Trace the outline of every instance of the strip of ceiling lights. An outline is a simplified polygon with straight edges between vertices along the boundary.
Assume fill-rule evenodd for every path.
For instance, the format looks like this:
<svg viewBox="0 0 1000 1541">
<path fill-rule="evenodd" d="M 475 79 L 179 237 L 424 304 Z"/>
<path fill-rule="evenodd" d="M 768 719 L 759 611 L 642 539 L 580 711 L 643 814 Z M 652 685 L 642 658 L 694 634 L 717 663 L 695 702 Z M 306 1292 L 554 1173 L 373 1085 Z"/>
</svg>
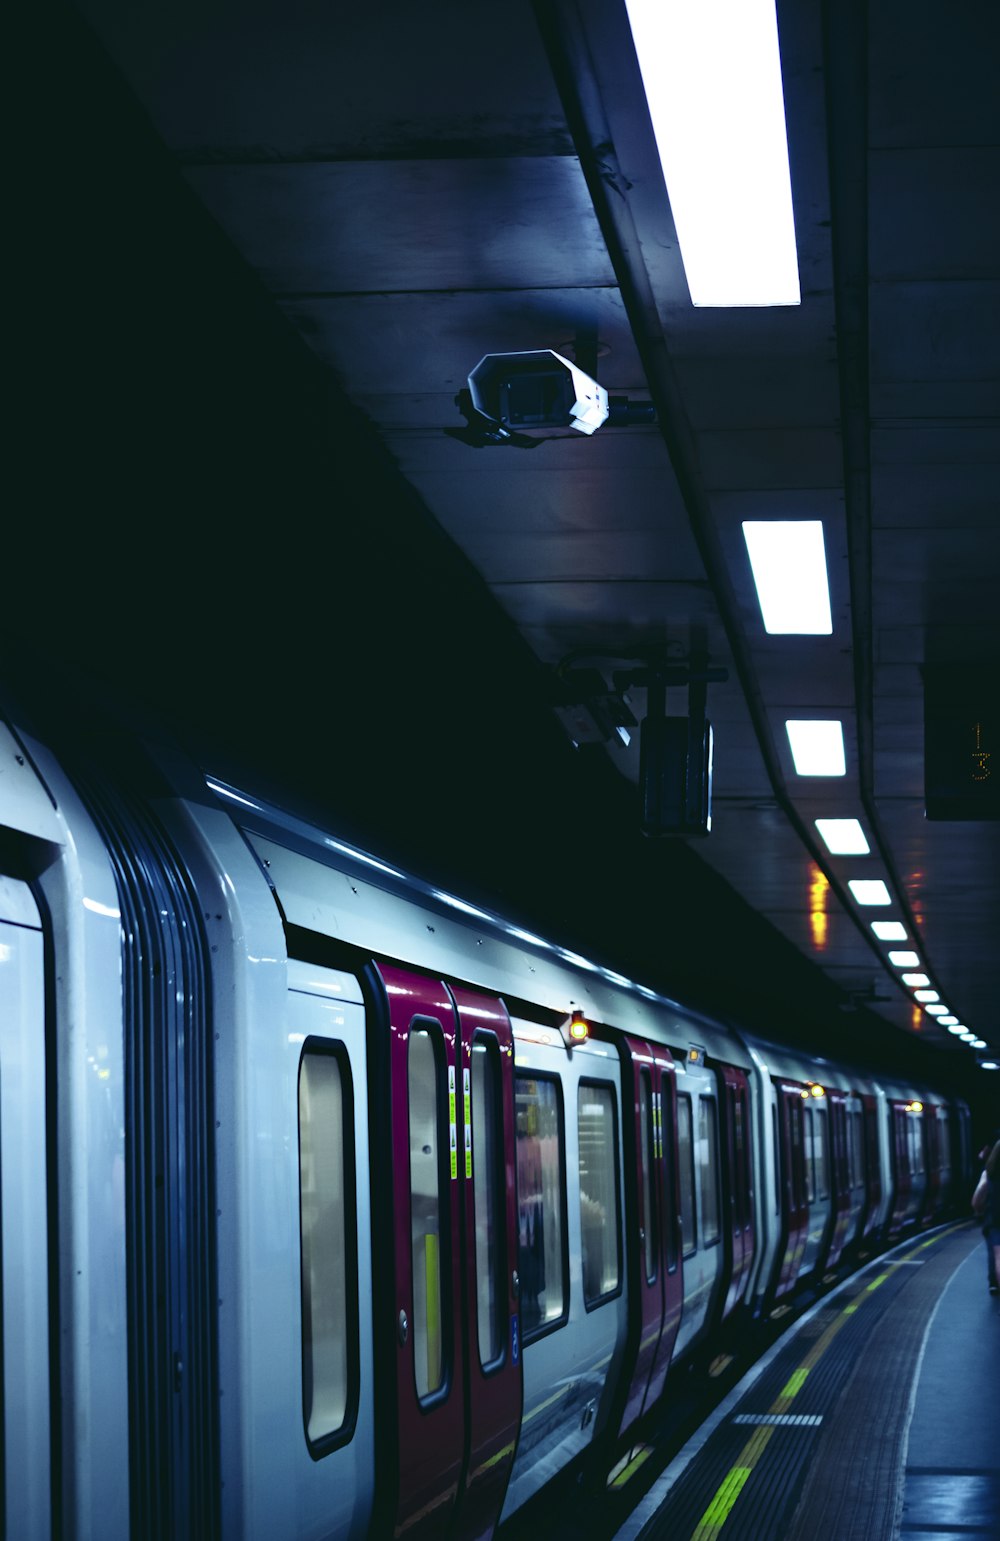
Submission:
<svg viewBox="0 0 1000 1541">
<path fill-rule="evenodd" d="M 799 305 L 800 298 L 776 14 L 773 0 L 624 0 L 693 306 L 710 307 Z M 636 341 L 705 566 L 711 580 L 775 795 L 821 872 L 844 900 L 844 885 L 823 857 L 785 788 L 746 644 L 735 621 L 732 593 L 683 422 L 683 408 L 662 337 L 649 336 L 648 319 L 656 311 L 639 239 L 625 199 L 609 199 L 608 187 L 630 185 L 619 172 L 587 42 L 557 1 L 536 7 L 543 35 Z M 822 521 L 754 520 L 742 526 L 765 629 L 770 635 L 833 635 Z M 915 1024 L 923 1013 L 972 1048 L 987 1046 L 943 1002 L 902 920 L 881 918 L 867 921 L 876 955 L 913 1002 Z M 838 720 L 789 719 L 785 724 L 796 777 L 837 778 L 847 773 L 843 726 Z M 860 861 L 873 856 L 861 819 L 840 807 L 830 816 L 812 820 L 829 856 Z M 908 910 L 883 879 L 859 875 L 845 878 L 862 930 L 870 908 Z M 871 798 L 865 797 L 867 819 L 881 850 Z M 746 266 L 749 250 L 762 259 Z"/>
</svg>

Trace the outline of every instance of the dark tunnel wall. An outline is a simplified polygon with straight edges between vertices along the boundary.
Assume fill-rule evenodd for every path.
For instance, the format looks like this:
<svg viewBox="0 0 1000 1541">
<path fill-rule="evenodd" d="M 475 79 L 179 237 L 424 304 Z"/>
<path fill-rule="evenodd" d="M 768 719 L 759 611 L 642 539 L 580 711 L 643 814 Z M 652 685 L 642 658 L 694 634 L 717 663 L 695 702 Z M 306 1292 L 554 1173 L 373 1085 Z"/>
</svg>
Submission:
<svg viewBox="0 0 1000 1541">
<path fill-rule="evenodd" d="M 683 841 L 647 841 L 639 834 L 637 795 L 599 751 L 573 751 L 545 702 L 545 680 L 487 592 L 402 479 L 368 424 L 287 324 L 187 188 L 140 110 L 75 12 L 53 11 L 39 49 L 30 278 L 20 446 L 26 468 L 10 519 L 3 629 L 7 682 L 42 685 L 56 732 L 68 716 L 61 689 L 78 701 L 103 690 L 154 713 L 213 770 L 253 785 L 420 873 L 678 998 L 780 1037 L 896 1070 L 938 1075 L 940 1061 L 863 1009 L 846 1011 L 833 986 L 721 882 Z"/>
</svg>

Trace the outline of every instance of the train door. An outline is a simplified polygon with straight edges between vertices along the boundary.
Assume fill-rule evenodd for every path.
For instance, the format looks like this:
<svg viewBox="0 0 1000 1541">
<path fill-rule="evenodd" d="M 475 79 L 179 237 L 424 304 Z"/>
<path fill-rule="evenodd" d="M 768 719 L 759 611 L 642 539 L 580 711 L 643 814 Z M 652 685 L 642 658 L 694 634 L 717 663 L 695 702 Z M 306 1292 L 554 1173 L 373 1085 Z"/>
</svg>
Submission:
<svg viewBox="0 0 1000 1541">
<path fill-rule="evenodd" d="M 776 1298 L 786 1294 L 793 1288 L 798 1275 L 807 1240 L 808 1216 L 804 1146 L 803 1088 L 793 1083 L 781 1083 L 778 1089 L 779 1141 L 781 1176 L 781 1227 L 783 1251 L 775 1293 Z"/>
<path fill-rule="evenodd" d="M 723 1318 L 733 1310 L 745 1294 L 753 1256 L 751 1157 L 749 1138 L 748 1078 L 739 1070 L 723 1065 L 720 1071 L 723 1084 L 722 1097 L 727 1178 L 724 1199 L 726 1215 L 725 1229 L 728 1269 L 728 1286 L 722 1313 Z"/>
<path fill-rule="evenodd" d="M 910 1212 L 912 1188 L 911 1151 L 907 1114 L 903 1104 L 891 1101 L 891 1145 L 893 1176 L 893 1198 L 889 1234 L 891 1241 L 898 1237 Z"/>
<path fill-rule="evenodd" d="M 463 1540 L 492 1534 L 512 1462 L 520 1413 L 521 1372 L 515 1277 L 516 1195 L 507 1157 L 513 1150 L 513 1061 L 509 1023 L 502 1002 L 461 990 L 455 1000 L 444 983 L 387 966 L 378 967 L 389 1002 L 390 1151 L 393 1212 L 396 1447 L 394 1534 L 415 1538 L 450 1533 Z"/>
<path fill-rule="evenodd" d="M 675 1067 L 668 1051 L 657 1046 L 654 1069 L 658 1078 L 656 1093 L 655 1113 L 659 1150 L 656 1175 L 659 1194 L 660 1234 L 660 1255 L 664 1293 L 662 1329 L 646 1392 L 644 1411 L 648 1410 L 661 1396 L 678 1334 L 683 1306 L 683 1280 L 681 1268 L 681 1249 L 680 1199 L 677 1151 L 677 1100 Z"/>
<path fill-rule="evenodd" d="M 852 1199 L 848 1152 L 848 1126 L 847 1097 L 841 1092 L 832 1090 L 827 1093 L 830 1107 L 831 1185 L 833 1204 L 833 1224 L 830 1244 L 825 1263 L 825 1267 L 832 1268 L 838 1263 L 847 1241 L 851 1219 L 851 1205 Z"/>
<path fill-rule="evenodd" d="M 673 1140 L 675 1095 L 673 1063 L 668 1051 L 628 1036 L 624 1041 L 626 1065 L 625 1086 L 632 1089 L 631 1108 L 625 1091 L 626 1147 L 634 1231 L 633 1246 L 628 1248 L 630 1321 L 623 1377 L 625 1399 L 617 1432 L 624 1433 L 661 1394 L 680 1320 L 683 1287 L 679 1267 L 679 1232 Z"/>
<path fill-rule="evenodd" d="M 522 1407 L 522 1387 L 518 1311 L 515 1109 L 513 1086 L 513 1034 L 504 1005 L 458 988 L 453 991 L 460 1027 L 462 1149 L 459 1164 L 463 1198 L 464 1248 L 466 1403 L 466 1446 L 455 1536 L 463 1541 L 492 1535 L 502 1504 L 514 1457 Z"/>
<path fill-rule="evenodd" d="M 38 910 L 26 884 L 0 876 L 0 1283 L 0 1375 L 3 1381 L 0 1414 L 0 1510 L 4 1535 L 23 1541 L 48 1541 L 52 1528 L 51 1510 L 48 1303 L 45 1042 L 43 938 Z"/>
<path fill-rule="evenodd" d="M 883 1199 L 882 1166 L 879 1133 L 878 1097 L 870 1093 L 863 1093 L 860 1099 L 862 1111 L 862 1166 L 865 1193 L 861 1233 L 863 1239 L 876 1231 L 881 1222 Z"/>
</svg>

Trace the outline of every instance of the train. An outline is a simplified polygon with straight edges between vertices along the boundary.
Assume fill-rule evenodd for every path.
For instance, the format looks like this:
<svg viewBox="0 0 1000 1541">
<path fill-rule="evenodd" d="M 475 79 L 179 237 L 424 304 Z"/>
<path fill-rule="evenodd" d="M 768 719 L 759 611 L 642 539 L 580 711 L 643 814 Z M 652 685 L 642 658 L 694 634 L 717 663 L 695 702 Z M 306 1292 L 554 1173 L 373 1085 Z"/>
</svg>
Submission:
<svg viewBox="0 0 1000 1541">
<path fill-rule="evenodd" d="M 684 1367 L 703 1362 L 745 1322 L 768 1318 L 873 1252 L 941 1221 L 964 1203 L 971 1166 L 969 1108 L 951 1094 L 783 1047 L 699 1012 L 431 883 L 205 767 L 147 724 L 54 733 L 9 703 L 0 714 L 0 1146 L 4 1535 L 14 1541 L 199 1541 L 342 1541 L 358 1537 L 488 1539 L 574 1468 L 610 1473 L 665 1402 Z"/>
</svg>

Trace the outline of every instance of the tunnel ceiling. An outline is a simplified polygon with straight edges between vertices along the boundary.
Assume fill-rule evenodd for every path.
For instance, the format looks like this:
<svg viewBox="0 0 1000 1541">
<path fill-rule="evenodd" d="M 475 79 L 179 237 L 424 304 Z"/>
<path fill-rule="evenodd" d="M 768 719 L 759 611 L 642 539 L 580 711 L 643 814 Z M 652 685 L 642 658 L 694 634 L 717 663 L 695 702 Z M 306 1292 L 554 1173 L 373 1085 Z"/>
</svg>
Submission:
<svg viewBox="0 0 1000 1541">
<path fill-rule="evenodd" d="M 683 666 L 695 653 L 728 677 L 707 687 L 715 740 L 713 829 L 696 853 L 847 993 L 902 1029 L 964 1054 L 914 1002 L 868 922 L 898 919 L 947 1007 L 999 1051 L 1000 822 L 925 817 L 924 671 L 997 728 L 1000 668 L 1000 438 L 997 431 L 1000 273 L 997 25 L 990 6 L 778 4 L 802 305 L 788 309 L 716 310 L 691 307 L 624 12 L 617 3 L 368 5 L 177 3 L 159 10 L 88 0 L 83 10 L 195 192 L 303 337 L 373 423 L 406 478 L 481 576 L 554 683 L 568 664 L 613 674 L 650 658 Z M 592 349 L 609 392 L 656 404 L 656 422 L 553 437 L 530 450 L 463 443 L 456 397 L 486 352 Z M 740 529 L 745 518 L 823 519 L 834 617 L 833 636 L 792 638 L 764 634 Z M 849 772 L 838 781 L 796 777 L 783 725 L 789 716 L 841 718 Z M 830 856 L 812 822 L 821 815 L 860 818 L 873 847 L 864 859 Z M 890 909 L 860 909 L 846 882 L 880 876 L 890 887 Z M 604 747 L 626 778 L 638 779 L 638 733 L 626 744 L 613 733 Z M 1000 777 L 1000 743 L 971 741 L 957 751 Z M 630 709 L 643 718 L 645 690 L 631 687 Z M 671 687 L 667 708 L 684 712 L 684 693 Z"/>
</svg>

